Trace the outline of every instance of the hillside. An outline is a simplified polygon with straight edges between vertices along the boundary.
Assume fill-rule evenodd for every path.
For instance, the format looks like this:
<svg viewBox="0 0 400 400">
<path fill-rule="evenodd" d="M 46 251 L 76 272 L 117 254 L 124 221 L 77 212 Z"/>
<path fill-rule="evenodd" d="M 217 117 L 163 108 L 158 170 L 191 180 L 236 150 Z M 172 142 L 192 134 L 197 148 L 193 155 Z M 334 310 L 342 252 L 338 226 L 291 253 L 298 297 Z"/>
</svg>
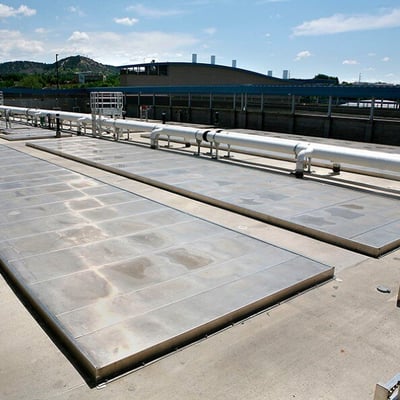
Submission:
<svg viewBox="0 0 400 400">
<path fill-rule="evenodd" d="M 101 73 L 105 75 L 113 75 L 119 73 L 119 69 L 116 67 L 99 63 L 89 58 L 77 55 L 65 58 L 58 61 L 58 67 L 59 73 L 69 73 L 86 72 Z M 0 75 L 21 74 L 53 74 L 56 70 L 56 62 L 51 64 L 29 61 L 16 61 L 10 62 L 0 63 Z"/>
</svg>

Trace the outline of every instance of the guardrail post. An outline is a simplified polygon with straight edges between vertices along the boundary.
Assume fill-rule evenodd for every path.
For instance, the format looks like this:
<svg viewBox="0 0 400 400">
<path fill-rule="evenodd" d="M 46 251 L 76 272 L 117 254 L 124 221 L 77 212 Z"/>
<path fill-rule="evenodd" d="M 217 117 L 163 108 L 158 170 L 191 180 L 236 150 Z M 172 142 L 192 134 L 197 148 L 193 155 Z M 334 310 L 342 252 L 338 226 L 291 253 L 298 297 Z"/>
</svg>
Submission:
<svg viewBox="0 0 400 400">
<path fill-rule="evenodd" d="M 61 137 L 61 129 L 60 118 L 59 114 L 56 114 L 56 137 L 59 138 Z"/>
</svg>

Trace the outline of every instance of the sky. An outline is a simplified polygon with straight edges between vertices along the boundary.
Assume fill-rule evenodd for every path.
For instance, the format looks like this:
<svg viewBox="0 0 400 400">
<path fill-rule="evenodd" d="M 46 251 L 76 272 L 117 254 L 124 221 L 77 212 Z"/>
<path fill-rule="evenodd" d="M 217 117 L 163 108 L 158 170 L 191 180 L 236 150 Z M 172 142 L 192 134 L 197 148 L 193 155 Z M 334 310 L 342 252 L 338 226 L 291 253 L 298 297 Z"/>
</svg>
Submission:
<svg viewBox="0 0 400 400">
<path fill-rule="evenodd" d="M 154 61 L 161 62 L 192 62 L 192 54 L 197 54 L 197 63 L 208 63 L 214 55 L 216 64 L 231 66 L 234 59 L 237 67 L 265 74 L 272 70 L 273 76 L 282 78 L 284 70 L 288 70 L 291 78 L 308 79 L 320 74 L 338 77 L 340 82 L 382 82 L 400 84 L 400 53 L 398 43 L 400 36 L 400 0 L 193 0 L 146 1 L 74 0 L 40 0 L 0 1 L 0 63 L 10 61 L 33 61 L 51 63 L 66 57 L 78 55 L 89 57 L 100 63 L 116 66 Z"/>
</svg>

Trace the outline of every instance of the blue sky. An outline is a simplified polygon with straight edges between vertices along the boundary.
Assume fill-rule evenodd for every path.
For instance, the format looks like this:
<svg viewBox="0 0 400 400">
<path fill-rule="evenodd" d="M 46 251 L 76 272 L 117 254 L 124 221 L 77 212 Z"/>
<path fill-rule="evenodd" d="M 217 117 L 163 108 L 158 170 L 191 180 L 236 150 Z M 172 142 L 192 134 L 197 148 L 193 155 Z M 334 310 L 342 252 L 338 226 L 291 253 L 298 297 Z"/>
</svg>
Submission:
<svg viewBox="0 0 400 400">
<path fill-rule="evenodd" d="M 281 77 L 284 69 L 289 69 L 291 78 L 311 78 L 320 73 L 338 77 L 340 81 L 386 82 L 400 84 L 400 53 L 398 43 L 400 36 L 400 0 L 302 0 L 203 0 L 101 1 L 97 0 L 63 1 L 26 0 L 0 2 L 0 62 L 26 60 L 53 63 L 57 53 L 59 58 L 81 54 L 104 64 L 118 65 L 157 61 L 174 61 L 191 62 L 193 53 L 197 54 L 197 61 L 209 63 L 211 55 L 215 55 L 217 64 L 231 66 L 233 60 L 237 60 L 237 67 L 264 73 L 271 69 L 274 76 Z"/>
</svg>

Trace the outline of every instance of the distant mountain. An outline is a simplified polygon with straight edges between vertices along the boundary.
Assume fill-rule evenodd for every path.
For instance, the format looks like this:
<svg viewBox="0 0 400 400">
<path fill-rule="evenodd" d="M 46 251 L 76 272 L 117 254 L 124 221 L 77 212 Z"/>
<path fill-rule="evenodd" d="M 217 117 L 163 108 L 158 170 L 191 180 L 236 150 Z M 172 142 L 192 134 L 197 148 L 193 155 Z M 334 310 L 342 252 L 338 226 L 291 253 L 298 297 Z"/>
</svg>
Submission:
<svg viewBox="0 0 400 400">
<path fill-rule="evenodd" d="M 105 65 L 97 62 L 89 58 L 78 55 L 58 60 L 58 67 L 59 73 L 73 73 L 84 72 L 101 73 L 105 75 L 119 74 L 119 70 L 116 66 Z M 56 72 L 56 62 L 51 64 L 29 61 L 16 61 L 10 62 L 0 63 L 0 75 L 19 74 L 51 74 Z"/>
<path fill-rule="evenodd" d="M 10 62 L 0 63 L 0 75 L 19 74 L 39 74 L 47 72 L 49 68 L 47 64 L 37 62 L 27 61 L 16 61 Z"/>
</svg>

